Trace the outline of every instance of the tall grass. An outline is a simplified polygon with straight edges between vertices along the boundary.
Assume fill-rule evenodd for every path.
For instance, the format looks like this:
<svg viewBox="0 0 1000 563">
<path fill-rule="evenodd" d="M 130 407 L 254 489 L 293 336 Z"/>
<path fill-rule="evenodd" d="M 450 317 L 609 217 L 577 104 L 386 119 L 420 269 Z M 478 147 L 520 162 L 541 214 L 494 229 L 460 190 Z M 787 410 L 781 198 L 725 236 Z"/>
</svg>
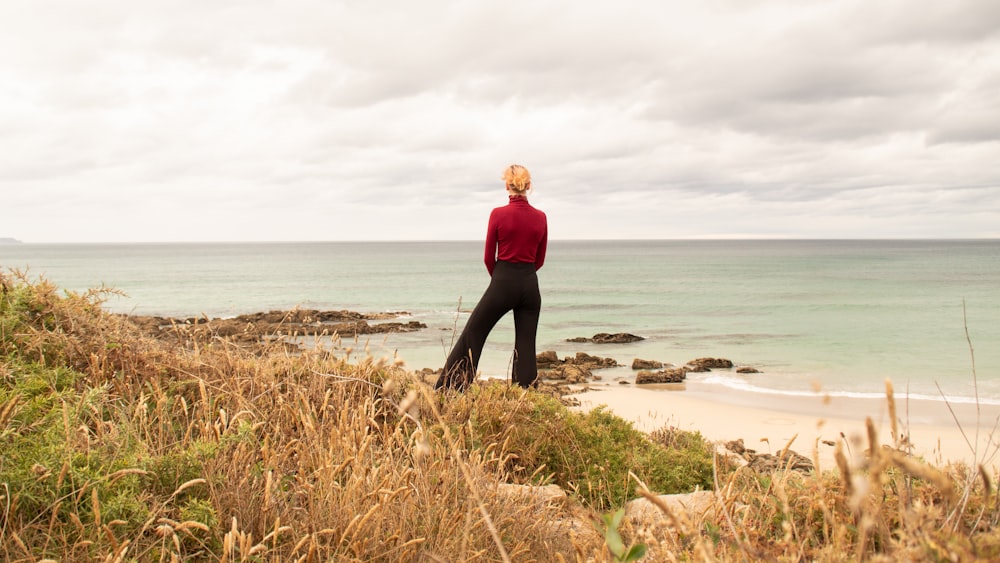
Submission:
<svg viewBox="0 0 1000 563">
<path fill-rule="evenodd" d="M 994 531 L 1000 512 L 990 473 L 981 468 L 934 467 L 871 439 L 865 463 L 852 467 L 841 451 L 839 468 L 821 475 L 784 471 L 765 476 L 720 457 L 698 434 L 665 429 L 649 437 L 605 410 L 572 413 L 553 397 L 495 382 L 474 385 L 467 393 L 434 393 L 419 378 L 390 362 L 321 343 L 294 355 L 279 341 L 258 350 L 241 347 L 224 338 L 196 341 L 147 338 L 124 317 L 106 314 L 100 306 L 109 289 L 67 294 L 45 281 L 0 272 L 0 558 L 10 561 L 75 560 L 122 561 L 602 561 L 611 556 L 596 530 L 602 516 L 643 495 L 663 506 L 664 522 L 622 522 L 625 542 L 649 544 L 648 560 L 967 560 L 1000 557 L 1000 539 Z M 657 495 L 713 489 L 714 507 L 700 514 L 673 514 Z M 538 487 L 512 492 L 508 485 L 559 485 L 571 497 L 537 495 Z"/>
<path fill-rule="evenodd" d="M 581 515 L 588 524 L 598 510 L 627 501 L 635 488 L 621 469 L 645 464 L 660 469 L 683 461 L 698 470 L 668 482 L 635 468 L 667 492 L 705 483 L 711 471 L 707 448 L 698 456 L 656 445 L 623 421 L 604 413 L 570 413 L 553 397 L 496 384 L 477 386 L 468 394 L 436 395 L 413 375 L 386 361 L 365 357 L 348 362 L 351 350 L 332 351 L 317 343 L 306 352 L 291 354 L 279 341 L 269 348 L 249 350 L 220 337 L 205 343 L 145 337 L 124 318 L 104 313 L 100 306 L 106 291 L 62 294 L 46 281 L 31 282 L 15 274 L 4 277 L 0 308 L 0 555 L 7 560 L 67 559 L 210 560 L 463 560 L 584 559 L 602 552 L 600 538 L 576 525 Z M 559 484 L 578 493 L 578 504 L 504 493 L 501 483 Z M 594 441 L 603 432 L 609 441 Z"/>
<path fill-rule="evenodd" d="M 714 505 L 700 514 L 678 514 L 651 492 L 640 488 L 639 493 L 660 509 L 665 518 L 653 525 L 634 521 L 630 533 L 650 544 L 663 560 L 687 559 L 733 561 L 1000 561 L 1000 501 L 994 483 L 995 473 L 978 462 L 974 468 L 962 463 L 938 467 L 909 454 L 909 442 L 900 429 L 892 384 L 886 381 L 886 396 L 892 427 L 892 444 L 880 444 L 872 418 L 866 420 L 867 443 L 859 463 L 850 462 L 843 442 L 836 444 L 836 470 L 819 473 L 805 473 L 789 470 L 795 461 L 788 456 L 784 469 L 765 475 L 745 466 L 731 465 L 731 460 L 716 458 Z M 994 426 L 992 449 L 977 459 L 990 459 L 997 449 Z"/>
</svg>

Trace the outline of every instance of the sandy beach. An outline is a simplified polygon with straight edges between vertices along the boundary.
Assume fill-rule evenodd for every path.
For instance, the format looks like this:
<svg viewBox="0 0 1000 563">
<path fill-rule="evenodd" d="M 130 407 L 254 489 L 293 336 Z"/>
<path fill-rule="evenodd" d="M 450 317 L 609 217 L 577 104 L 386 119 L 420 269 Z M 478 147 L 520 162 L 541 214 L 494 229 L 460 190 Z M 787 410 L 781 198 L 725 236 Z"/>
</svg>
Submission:
<svg viewBox="0 0 1000 563">
<path fill-rule="evenodd" d="M 734 391 L 705 390 L 683 385 L 675 387 L 597 386 L 576 396 L 584 409 L 606 406 L 610 411 L 635 423 L 638 428 L 648 431 L 667 426 L 699 432 L 707 439 L 715 442 L 742 439 L 747 447 L 767 454 L 783 448 L 794 438 L 791 449 L 819 462 L 821 470 L 834 468 L 835 447 L 828 444 L 846 440 L 844 452 L 857 457 L 867 448 L 866 418 L 870 417 L 879 433 L 880 444 L 893 444 L 892 429 L 886 399 L 876 400 L 835 397 L 781 397 Z M 997 448 L 1000 441 L 996 429 L 1000 406 L 972 404 L 951 404 L 954 416 L 945 402 L 912 400 L 896 395 L 897 430 L 909 439 L 912 453 L 936 465 L 952 462 L 980 463 L 996 474 L 1000 463 Z"/>
</svg>

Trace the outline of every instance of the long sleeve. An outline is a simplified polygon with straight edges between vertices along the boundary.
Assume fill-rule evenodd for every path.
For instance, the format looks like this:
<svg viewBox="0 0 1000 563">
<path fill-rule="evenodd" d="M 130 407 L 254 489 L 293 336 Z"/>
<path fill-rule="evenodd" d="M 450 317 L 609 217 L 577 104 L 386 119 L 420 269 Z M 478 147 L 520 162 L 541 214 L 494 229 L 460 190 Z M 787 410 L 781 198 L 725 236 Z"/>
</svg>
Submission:
<svg viewBox="0 0 1000 563">
<path fill-rule="evenodd" d="M 497 213 L 495 209 L 490 216 L 485 242 L 484 257 L 484 262 L 490 276 L 492 276 L 496 263 L 497 255 L 498 236 Z"/>
<path fill-rule="evenodd" d="M 539 242 L 535 258 L 535 271 L 539 270 L 544 265 L 547 247 L 547 222 L 542 237 Z"/>
</svg>

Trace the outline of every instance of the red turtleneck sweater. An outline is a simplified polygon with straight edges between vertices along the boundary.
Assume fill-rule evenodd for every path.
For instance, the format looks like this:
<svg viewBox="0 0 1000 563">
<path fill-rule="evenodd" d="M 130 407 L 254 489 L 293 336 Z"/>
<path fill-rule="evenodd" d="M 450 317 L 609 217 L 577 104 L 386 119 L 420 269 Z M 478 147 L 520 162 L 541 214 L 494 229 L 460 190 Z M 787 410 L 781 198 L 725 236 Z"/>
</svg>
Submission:
<svg viewBox="0 0 1000 563">
<path fill-rule="evenodd" d="M 544 263 L 547 244 L 547 220 L 544 212 L 532 207 L 524 196 L 510 196 L 508 205 L 493 209 L 490 216 L 486 238 L 484 262 L 491 277 L 497 260 L 518 263 L 533 263 L 537 271 Z"/>
</svg>

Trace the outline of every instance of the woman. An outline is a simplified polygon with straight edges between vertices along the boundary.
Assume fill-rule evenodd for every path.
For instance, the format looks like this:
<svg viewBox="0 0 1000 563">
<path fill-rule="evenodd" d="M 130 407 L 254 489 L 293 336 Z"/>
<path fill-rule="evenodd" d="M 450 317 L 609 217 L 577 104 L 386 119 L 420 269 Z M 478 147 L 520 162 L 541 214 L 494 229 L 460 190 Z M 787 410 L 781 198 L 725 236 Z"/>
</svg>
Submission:
<svg viewBox="0 0 1000 563">
<path fill-rule="evenodd" d="M 528 203 L 527 194 L 531 187 L 531 178 L 527 168 L 514 163 L 504 171 L 503 178 L 509 198 L 508 205 L 492 209 L 486 237 L 484 261 L 492 281 L 473 311 L 460 337 L 449 355 L 435 388 L 456 388 L 463 391 L 475 378 L 479 360 L 487 337 L 494 326 L 509 311 L 513 311 L 515 326 L 515 345 L 512 380 L 522 387 L 528 388 L 537 378 L 535 343 L 541 300 L 536 272 L 544 264 L 547 242 L 547 222 L 545 214 Z"/>
</svg>

